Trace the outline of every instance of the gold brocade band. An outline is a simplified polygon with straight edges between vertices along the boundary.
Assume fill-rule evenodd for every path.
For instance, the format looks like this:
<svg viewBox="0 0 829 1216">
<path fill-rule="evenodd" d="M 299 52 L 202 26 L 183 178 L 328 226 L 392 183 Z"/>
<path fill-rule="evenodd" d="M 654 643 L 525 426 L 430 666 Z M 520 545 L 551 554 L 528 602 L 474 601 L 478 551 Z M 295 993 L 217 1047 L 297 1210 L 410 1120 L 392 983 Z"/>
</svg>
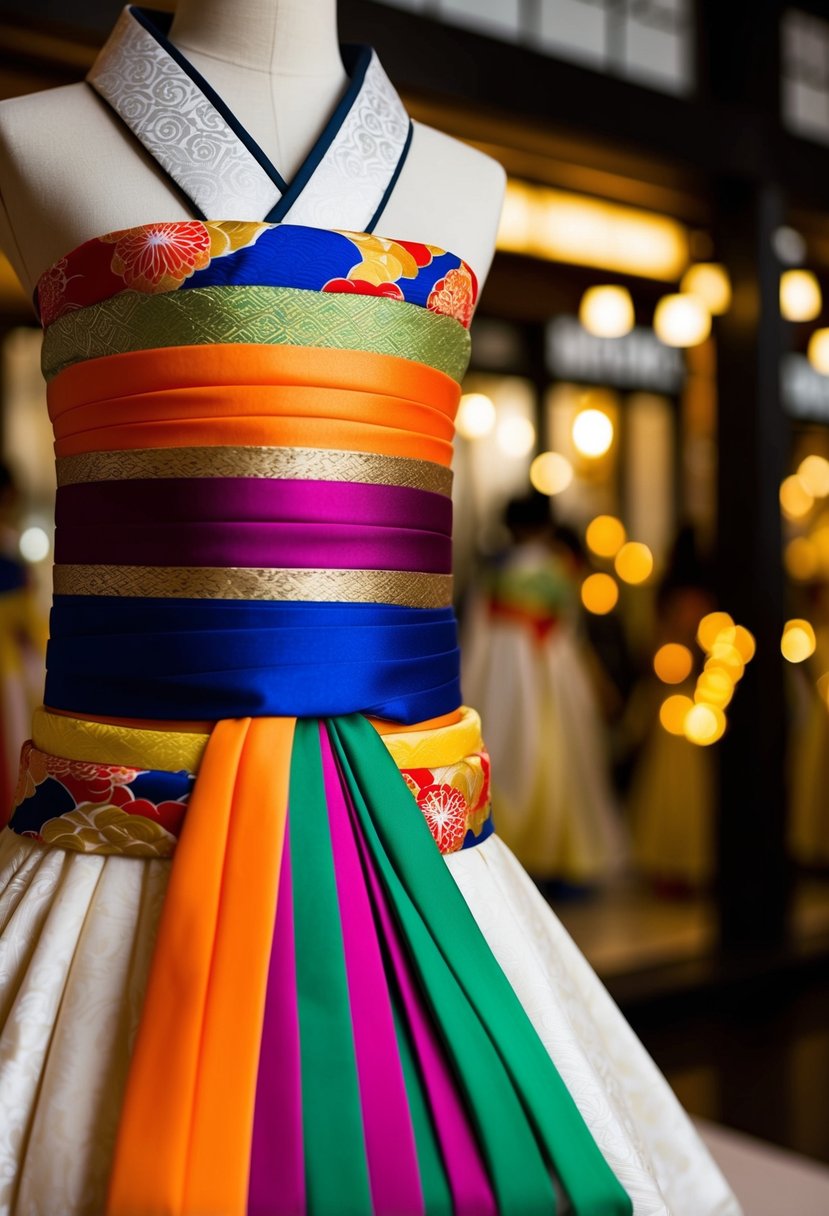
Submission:
<svg viewBox="0 0 829 1216">
<path fill-rule="evenodd" d="M 452 471 L 446 467 L 422 459 L 328 449 L 268 447 L 213 446 L 94 452 L 60 458 L 57 462 L 57 486 L 116 480 L 151 479 L 250 478 L 360 483 L 412 488 L 450 496 L 452 486 Z"/>
<path fill-rule="evenodd" d="M 179 346 L 227 344 L 289 345 L 344 350 L 361 350 L 402 357 L 429 365 L 460 382 L 469 361 L 470 340 L 468 331 L 454 319 L 404 301 L 357 294 L 329 293 L 286 287 L 226 285 L 149 294 L 126 290 L 103 302 L 66 313 L 47 328 L 42 349 L 42 370 L 47 381 L 75 363 L 125 352 Z"/>
<path fill-rule="evenodd" d="M 452 575 L 403 571 L 336 569 L 205 567 L 157 567 L 117 565 L 67 564 L 54 567 L 54 595 L 114 596 L 138 598 L 180 598 L 386 604 L 414 608 L 438 608 L 450 606 L 452 599 Z"/>
</svg>

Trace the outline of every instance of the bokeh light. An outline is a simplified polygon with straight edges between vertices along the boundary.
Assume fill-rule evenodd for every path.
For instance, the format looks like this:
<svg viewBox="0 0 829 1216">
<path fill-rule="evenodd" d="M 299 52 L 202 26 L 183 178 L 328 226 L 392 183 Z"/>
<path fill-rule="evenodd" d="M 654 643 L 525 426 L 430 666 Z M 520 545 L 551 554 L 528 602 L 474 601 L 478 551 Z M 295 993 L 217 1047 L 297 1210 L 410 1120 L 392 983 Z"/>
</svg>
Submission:
<svg viewBox="0 0 829 1216">
<path fill-rule="evenodd" d="M 716 611 L 705 615 L 700 621 L 697 632 L 697 640 L 700 646 L 705 652 L 710 653 L 723 631 L 734 629 L 735 625 L 733 619 L 728 613 L 721 611 Z"/>
<path fill-rule="evenodd" d="M 617 583 L 608 573 L 595 573 L 588 576 L 582 584 L 581 591 L 582 603 L 587 610 L 595 615 L 605 615 L 612 611 L 618 601 L 619 595 L 619 589 Z"/>
<path fill-rule="evenodd" d="M 718 263 L 700 263 L 693 264 L 685 273 L 680 284 L 680 292 L 697 296 L 712 315 L 720 315 L 726 312 L 730 306 L 732 293 L 730 279 L 724 267 Z"/>
<path fill-rule="evenodd" d="M 756 641 L 753 635 L 748 629 L 741 625 L 735 626 L 735 635 L 733 639 L 733 644 L 740 656 L 745 665 L 752 660 L 756 652 Z"/>
<path fill-rule="evenodd" d="M 829 328 L 821 328 L 814 331 L 810 337 L 807 349 L 807 356 L 813 368 L 821 374 L 829 375 Z"/>
<path fill-rule="evenodd" d="M 23 531 L 19 538 L 18 545 L 21 556 L 29 563 L 39 563 L 48 557 L 51 547 L 49 537 L 46 531 L 38 526 L 30 526 Z"/>
<path fill-rule="evenodd" d="M 536 434 L 534 425 L 529 419 L 521 415 L 513 414 L 502 419 L 498 424 L 496 432 L 496 438 L 499 446 L 505 455 L 514 458 L 520 458 L 526 456 L 531 450 L 535 442 Z"/>
<path fill-rule="evenodd" d="M 612 515 L 599 515 L 590 522 L 587 528 L 585 537 L 588 548 L 599 557 L 614 558 L 626 540 L 626 531 L 621 521 Z"/>
<path fill-rule="evenodd" d="M 541 493 L 551 496 L 561 493 L 568 488 L 573 479 L 573 469 L 569 460 L 562 454 L 551 451 L 547 451 L 536 456 L 530 467 L 530 480 L 533 487 Z"/>
<path fill-rule="evenodd" d="M 780 276 L 780 309 L 784 318 L 790 321 L 811 321 L 821 312 L 822 303 L 821 288 L 813 272 L 801 269 L 789 269 Z"/>
<path fill-rule="evenodd" d="M 703 702 L 698 702 L 693 705 L 686 715 L 683 724 L 684 734 L 689 741 L 699 746 L 708 746 L 718 741 L 724 735 L 726 724 L 725 716 L 720 708 L 714 705 Z"/>
<path fill-rule="evenodd" d="M 826 497 L 829 493 L 829 461 L 817 454 L 810 454 L 802 460 L 797 470 L 797 477 L 808 492 L 815 498 Z"/>
<path fill-rule="evenodd" d="M 698 679 L 694 697 L 695 701 L 706 703 L 724 709 L 730 702 L 734 694 L 735 684 L 727 669 L 714 666 L 707 666 Z"/>
<path fill-rule="evenodd" d="M 610 417 L 600 409 L 588 408 L 580 411 L 574 419 L 572 429 L 572 439 L 577 450 L 583 457 L 598 458 L 606 454 L 612 444 L 614 436 L 614 428 Z"/>
<path fill-rule="evenodd" d="M 683 293 L 674 293 L 663 297 L 657 304 L 654 315 L 653 326 L 658 338 L 667 345 L 678 347 L 689 347 L 697 345 L 708 337 L 711 327 L 711 316 L 705 305 L 694 295 Z"/>
<path fill-rule="evenodd" d="M 665 730 L 674 735 L 680 736 L 684 735 L 684 725 L 687 714 L 694 706 L 692 699 L 686 695 L 674 694 L 665 699 L 661 705 L 659 713 L 660 721 Z"/>
<path fill-rule="evenodd" d="M 793 619 L 786 622 L 781 641 L 781 652 L 786 660 L 792 663 L 799 663 L 805 661 L 814 653 L 816 646 L 816 640 L 813 626 L 805 619 Z"/>
<path fill-rule="evenodd" d="M 657 650 L 653 660 L 654 671 L 660 680 L 668 684 L 679 684 L 686 680 L 690 675 L 693 665 L 693 657 L 691 651 L 683 645 L 675 643 L 666 643 Z"/>
<path fill-rule="evenodd" d="M 482 393 L 470 393 L 462 395 L 456 418 L 456 430 L 463 438 L 470 439 L 480 438 L 491 432 L 494 427 L 496 419 L 496 412 L 495 405 L 489 397 Z"/>
<path fill-rule="evenodd" d="M 615 338 L 628 334 L 634 326 L 635 316 L 633 302 L 629 291 L 625 287 L 610 285 L 589 287 L 583 294 L 579 309 L 579 318 L 583 327 L 590 333 L 598 337 Z"/>
<path fill-rule="evenodd" d="M 784 562 L 787 572 L 791 578 L 797 581 L 806 582 L 812 580 L 817 574 L 820 563 L 820 553 L 817 545 L 811 540 L 805 537 L 794 537 L 786 546 L 784 552 Z"/>
<path fill-rule="evenodd" d="M 723 669 L 736 684 L 743 676 L 745 664 L 737 647 L 731 641 L 717 641 L 714 644 L 705 665 L 705 670 Z"/>
<path fill-rule="evenodd" d="M 633 585 L 641 584 L 649 578 L 653 570 L 654 562 L 652 553 L 648 546 L 640 542 L 626 542 L 618 552 L 615 559 L 615 568 L 618 575 L 623 581 Z"/>
<path fill-rule="evenodd" d="M 801 519 L 809 513 L 814 505 L 814 498 L 797 474 L 793 474 L 785 478 L 780 486 L 779 495 L 781 509 L 786 517 L 793 520 Z"/>
</svg>

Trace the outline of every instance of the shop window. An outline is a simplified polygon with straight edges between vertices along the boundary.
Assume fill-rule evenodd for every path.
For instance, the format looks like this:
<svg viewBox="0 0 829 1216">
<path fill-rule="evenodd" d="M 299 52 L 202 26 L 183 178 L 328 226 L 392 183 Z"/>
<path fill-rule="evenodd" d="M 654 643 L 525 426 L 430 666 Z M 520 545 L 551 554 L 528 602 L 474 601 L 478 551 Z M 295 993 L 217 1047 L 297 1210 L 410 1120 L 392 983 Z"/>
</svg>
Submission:
<svg viewBox="0 0 829 1216">
<path fill-rule="evenodd" d="M 782 75 L 781 101 L 783 122 L 793 133 L 825 143 L 829 143 L 829 22 L 793 8 L 783 15 L 781 34 Z"/>
<path fill-rule="evenodd" d="M 472 28 L 487 35 L 523 42 L 538 50 L 671 93 L 686 94 L 693 86 L 693 0 L 385 0 L 393 5 Z"/>
</svg>

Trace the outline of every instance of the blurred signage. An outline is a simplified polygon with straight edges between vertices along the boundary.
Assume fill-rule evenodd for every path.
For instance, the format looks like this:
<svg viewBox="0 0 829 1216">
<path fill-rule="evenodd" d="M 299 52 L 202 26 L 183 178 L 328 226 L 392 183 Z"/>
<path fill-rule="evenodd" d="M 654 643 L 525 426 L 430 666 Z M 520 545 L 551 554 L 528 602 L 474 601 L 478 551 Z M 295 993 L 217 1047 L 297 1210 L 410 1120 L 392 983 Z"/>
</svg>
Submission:
<svg viewBox="0 0 829 1216">
<path fill-rule="evenodd" d="M 829 422 L 829 377 L 815 370 L 803 354 L 790 353 L 783 357 L 781 364 L 781 392 L 784 409 L 793 417 Z"/>
<path fill-rule="evenodd" d="M 680 351 L 662 343 L 649 328 L 637 328 L 624 337 L 614 338 L 597 337 L 587 332 L 576 317 L 559 317 L 548 324 L 546 334 L 546 358 L 550 372 L 559 378 L 637 389 L 674 393 L 681 387 L 684 376 L 684 360 Z"/>
</svg>

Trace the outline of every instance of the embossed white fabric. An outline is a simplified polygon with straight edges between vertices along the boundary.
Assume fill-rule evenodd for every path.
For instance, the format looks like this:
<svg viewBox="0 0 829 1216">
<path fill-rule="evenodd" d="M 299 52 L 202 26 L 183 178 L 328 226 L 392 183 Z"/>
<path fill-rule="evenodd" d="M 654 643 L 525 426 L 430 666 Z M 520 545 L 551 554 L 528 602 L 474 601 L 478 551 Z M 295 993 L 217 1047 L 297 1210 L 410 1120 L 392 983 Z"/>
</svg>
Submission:
<svg viewBox="0 0 829 1216">
<path fill-rule="evenodd" d="M 515 858 L 496 835 L 479 846 L 447 857 L 447 864 L 474 917 L 560 1073 L 605 1158 L 633 1201 L 635 1216 L 740 1216 L 740 1207 L 678 1101 L 592 969 Z"/>
<path fill-rule="evenodd" d="M 143 998 L 170 862 L 63 853 L 5 831 L 0 841 L 0 1216 L 100 1216 L 128 1061 Z M 447 858 L 449 870 L 561 1074 L 608 1163 L 633 1200 L 635 1216 L 739 1216 L 739 1206 L 668 1087 L 589 966 L 507 848 L 494 836 L 483 844 Z"/>
<path fill-rule="evenodd" d="M 167 49 L 125 8 L 87 77 L 89 83 L 112 107 L 149 153 L 208 219 L 263 220 L 282 197 L 279 188 L 225 118 Z M 408 114 L 373 50 L 363 80 L 341 125 L 283 220 L 294 224 L 363 231 L 369 226 L 395 173 L 408 138 Z"/>
<path fill-rule="evenodd" d="M 262 220 L 281 197 L 279 189 L 223 117 L 184 70 L 126 8 L 86 78 L 92 87 L 110 104 L 151 155 L 193 201 L 207 219 Z"/>
<path fill-rule="evenodd" d="M 0 834 L 0 1216 L 101 1216 L 128 1061 L 138 1020 L 170 862 L 64 853 L 5 831 Z"/>
<path fill-rule="evenodd" d="M 312 177 L 286 215 L 287 222 L 313 226 L 362 231 L 368 227 L 396 170 L 408 136 L 409 119 L 403 104 L 380 63 L 377 54 L 373 53 L 360 91 L 334 140 L 322 158 Z"/>
</svg>

